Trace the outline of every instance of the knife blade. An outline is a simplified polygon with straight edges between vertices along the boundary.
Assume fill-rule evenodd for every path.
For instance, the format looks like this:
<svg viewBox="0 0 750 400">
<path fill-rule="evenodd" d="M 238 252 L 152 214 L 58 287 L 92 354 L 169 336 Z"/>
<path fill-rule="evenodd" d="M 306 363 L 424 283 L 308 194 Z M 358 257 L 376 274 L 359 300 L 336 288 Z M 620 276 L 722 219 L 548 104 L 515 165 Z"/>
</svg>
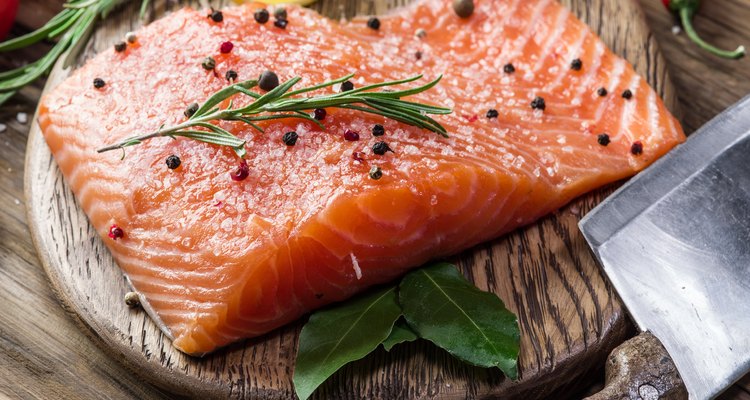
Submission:
<svg viewBox="0 0 750 400">
<path fill-rule="evenodd" d="M 579 227 L 597 259 L 640 329 L 652 332 L 662 343 L 672 358 L 686 386 L 691 399 L 712 399 L 750 370 L 750 96 L 747 96 L 702 127 L 686 141 L 629 181 L 580 220 Z"/>
</svg>

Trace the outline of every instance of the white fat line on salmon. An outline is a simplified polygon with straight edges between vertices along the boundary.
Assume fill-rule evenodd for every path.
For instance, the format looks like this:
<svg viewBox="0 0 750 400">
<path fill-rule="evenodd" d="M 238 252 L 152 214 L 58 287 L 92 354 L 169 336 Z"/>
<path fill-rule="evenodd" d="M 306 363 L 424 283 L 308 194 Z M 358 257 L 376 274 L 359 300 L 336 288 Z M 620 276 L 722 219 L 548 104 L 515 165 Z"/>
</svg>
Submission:
<svg viewBox="0 0 750 400">
<path fill-rule="evenodd" d="M 532 17 L 529 19 L 521 36 L 511 42 L 512 48 L 508 53 L 507 56 L 509 60 L 515 59 L 518 55 L 523 53 L 523 50 L 533 33 L 535 35 L 539 33 L 534 30 L 540 25 L 540 20 L 543 10 L 553 2 L 549 1 L 540 1 L 533 10 Z"/>
<path fill-rule="evenodd" d="M 573 45 L 569 47 L 565 57 L 560 56 L 559 64 L 559 72 L 556 76 L 554 81 L 545 86 L 544 90 L 549 92 L 553 91 L 560 86 L 564 78 L 572 74 L 570 65 L 574 58 L 577 58 L 581 56 L 579 53 L 583 47 L 586 40 L 592 34 L 586 29 L 582 29 L 579 36 Z M 588 69 L 588 66 L 584 65 L 584 69 Z"/>
<path fill-rule="evenodd" d="M 557 17 L 555 20 L 555 31 L 550 35 L 548 35 L 538 59 L 532 70 L 535 75 L 545 64 L 546 59 L 552 50 L 553 46 L 559 43 L 558 39 L 566 30 L 570 24 L 566 24 L 570 13 L 562 6 L 558 11 Z M 569 63 L 572 59 L 570 60 L 564 60 L 564 62 Z"/>
<path fill-rule="evenodd" d="M 633 77 L 627 86 L 623 90 L 627 89 L 631 90 L 633 96 L 630 100 L 624 101 L 624 105 L 622 108 L 620 122 L 618 129 L 617 134 L 610 138 L 612 141 L 616 141 L 624 134 L 631 144 L 636 139 L 628 128 L 631 127 L 630 121 L 635 113 L 637 105 L 639 101 L 645 101 L 645 99 L 637 97 L 636 96 L 642 95 L 638 89 L 640 82 L 640 77 L 637 73 L 633 73 Z M 613 95 L 622 96 L 621 92 L 617 93 L 613 93 Z"/>
<path fill-rule="evenodd" d="M 357 280 L 360 280 L 362 277 L 362 272 L 358 263 L 357 259 L 353 253 L 350 253 L 352 264 Z"/>
<path fill-rule="evenodd" d="M 620 58 L 616 58 L 615 63 L 611 77 L 609 82 L 606 88 L 609 95 L 614 96 L 620 96 L 620 93 L 616 93 L 616 90 L 620 82 L 621 78 L 625 71 L 626 61 Z M 610 101 L 603 101 L 598 108 L 595 115 L 594 120 L 597 124 L 601 119 Z"/>
</svg>

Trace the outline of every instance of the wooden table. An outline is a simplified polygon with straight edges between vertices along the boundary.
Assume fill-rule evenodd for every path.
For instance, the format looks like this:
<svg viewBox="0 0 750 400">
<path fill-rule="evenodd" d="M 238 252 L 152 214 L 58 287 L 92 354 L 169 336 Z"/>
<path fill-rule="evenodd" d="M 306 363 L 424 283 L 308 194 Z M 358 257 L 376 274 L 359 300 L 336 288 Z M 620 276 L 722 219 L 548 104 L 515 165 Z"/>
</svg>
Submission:
<svg viewBox="0 0 750 400">
<path fill-rule="evenodd" d="M 0 108 L 0 121 L 9 128 L 0 134 L 0 303 L 0 394 L 14 398 L 102 398 L 119 399 L 170 398 L 169 394 L 145 383 L 96 346 L 63 310 L 51 291 L 31 241 L 26 223 L 23 192 L 23 171 L 24 155 L 29 124 L 21 124 L 15 119 L 18 112 L 33 113 L 44 82 L 38 82 L 33 86 L 27 87 L 8 103 Z M 655 40 L 662 48 L 680 99 L 681 119 L 687 132 L 692 132 L 723 109 L 750 93 L 750 57 L 739 61 L 722 60 L 701 51 L 690 43 L 684 35 L 675 36 L 672 32 L 673 18 L 663 10 L 660 0 L 640 0 L 652 28 Z M 732 48 L 741 43 L 750 48 L 750 0 L 724 0 L 720 2 L 708 1 L 696 21 L 697 28 L 708 40 L 726 48 Z M 14 33 L 20 34 L 42 24 L 59 10 L 61 0 L 23 0 Z M 49 48 L 42 46 L 9 55 L 0 55 L 0 72 L 21 61 L 34 59 Z M 724 394 L 721 399 L 750 400 L 750 374 Z"/>
</svg>

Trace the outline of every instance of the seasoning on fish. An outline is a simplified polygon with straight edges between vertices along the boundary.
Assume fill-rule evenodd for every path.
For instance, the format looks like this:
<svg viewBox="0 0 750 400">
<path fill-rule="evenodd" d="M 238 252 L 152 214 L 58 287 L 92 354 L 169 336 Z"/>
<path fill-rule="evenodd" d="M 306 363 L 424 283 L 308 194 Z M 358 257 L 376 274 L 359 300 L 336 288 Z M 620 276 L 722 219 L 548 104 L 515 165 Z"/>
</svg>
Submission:
<svg viewBox="0 0 750 400">
<path fill-rule="evenodd" d="M 285 6 L 294 24 L 283 30 L 254 22 L 255 3 L 226 8 L 221 25 L 206 20 L 206 11 L 177 10 L 137 31 L 139 47 L 115 63 L 110 50 L 92 58 L 41 98 L 37 119 L 54 158 L 82 208 L 149 311 L 181 351 L 198 356 L 238 340 L 264 334 L 316 309 L 395 278 L 429 260 L 451 256 L 543 217 L 592 189 L 633 176 L 684 139 L 683 132 L 657 95 L 627 62 L 608 50 L 592 31 L 556 1 L 495 0 L 479 2 L 471 18 L 460 19 L 446 0 L 419 0 L 399 13 L 379 17 L 383 34 L 376 34 L 361 20 L 341 23 L 325 19 L 312 10 L 291 5 Z M 434 89 L 402 99 L 441 106 L 449 98 L 454 113 L 435 117 L 448 130 L 449 138 L 392 119 L 351 109 L 328 108 L 323 128 L 305 117 L 255 121 L 263 132 L 239 121 L 215 121 L 217 126 L 246 141 L 243 167 L 232 148 L 182 138 L 156 138 L 129 148 L 124 161 L 119 152 L 96 153 L 96 148 L 183 121 L 187 103 L 203 104 L 210 96 L 228 86 L 226 79 L 216 79 L 197 65 L 208 55 L 218 56 L 218 44 L 231 39 L 236 50 L 216 64 L 222 77 L 229 68 L 253 78 L 270 69 L 283 78 L 302 77 L 298 89 L 354 73 L 356 87 L 421 74 L 429 81 L 446 74 Z M 383 124 L 386 135 L 379 138 L 368 134 L 351 143 L 340 136 L 347 129 L 364 134 Z M 372 145 L 384 137 L 397 154 L 380 156 L 371 152 Z M 184 162 L 176 171 L 164 167 L 164 157 L 176 153 Z M 289 130 L 299 133 L 297 147 L 287 148 L 280 140 Z M 217 107 L 249 105 L 249 96 L 235 96 Z M 528 106 L 537 95 L 549 105 L 543 115 Z M 124 228 L 124 237 L 115 241 L 107 236 L 113 222 Z M 112 81 L 100 92 L 90 87 L 95 76 Z M 479 120 L 491 106 L 502 111 L 496 120 Z M 567 67 L 576 56 L 584 60 L 584 74 Z M 429 50 L 421 63 L 414 62 L 415 44 Z M 598 87 L 608 87 L 618 98 L 596 97 Z M 610 134 L 611 142 L 605 147 L 597 143 L 599 132 Z M 348 96 L 335 88 L 325 88 L 315 94 Z M 423 41 L 413 37 L 420 26 L 430 31 Z M 620 100 L 619 94 L 628 87 L 635 95 L 628 101 Z M 634 156 L 630 149 L 637 140 L 643 144 L 642 153 Z M 352 254 L 356 255 L 362 278 L 352 269 Z M 515 76 L 505 73 L 504 63 L 515 64 Z M 134 66 L 153 79 L 134 78 Z M 380 168 L 380 180 L 369 177 L 371 167 Z M 250 89 L 261 96 L 268 93 L 257 87 Z M 316 104 L 303 111 L 313 115 Z"/>
</svg>

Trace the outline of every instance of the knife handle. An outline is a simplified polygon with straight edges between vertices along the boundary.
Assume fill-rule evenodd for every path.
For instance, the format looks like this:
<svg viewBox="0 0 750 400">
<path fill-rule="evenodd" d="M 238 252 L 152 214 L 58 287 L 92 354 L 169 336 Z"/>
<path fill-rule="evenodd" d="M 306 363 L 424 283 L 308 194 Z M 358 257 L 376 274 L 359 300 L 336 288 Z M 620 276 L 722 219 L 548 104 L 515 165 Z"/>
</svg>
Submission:
<svg viewBox="0 0 750 400">
<path fill-rule="evenodd" d="M 649 332 L 645 332 L 625 342 L 613 350 L 608 357 L 605 368 L 606 375 L 604 388 L 599 392 L 585 399 L 587 400 L 659 399 L 670 400 L 682 400 L 688 398 L 687 391 L 671 358 L 658 338 Z"/>
</svg>

